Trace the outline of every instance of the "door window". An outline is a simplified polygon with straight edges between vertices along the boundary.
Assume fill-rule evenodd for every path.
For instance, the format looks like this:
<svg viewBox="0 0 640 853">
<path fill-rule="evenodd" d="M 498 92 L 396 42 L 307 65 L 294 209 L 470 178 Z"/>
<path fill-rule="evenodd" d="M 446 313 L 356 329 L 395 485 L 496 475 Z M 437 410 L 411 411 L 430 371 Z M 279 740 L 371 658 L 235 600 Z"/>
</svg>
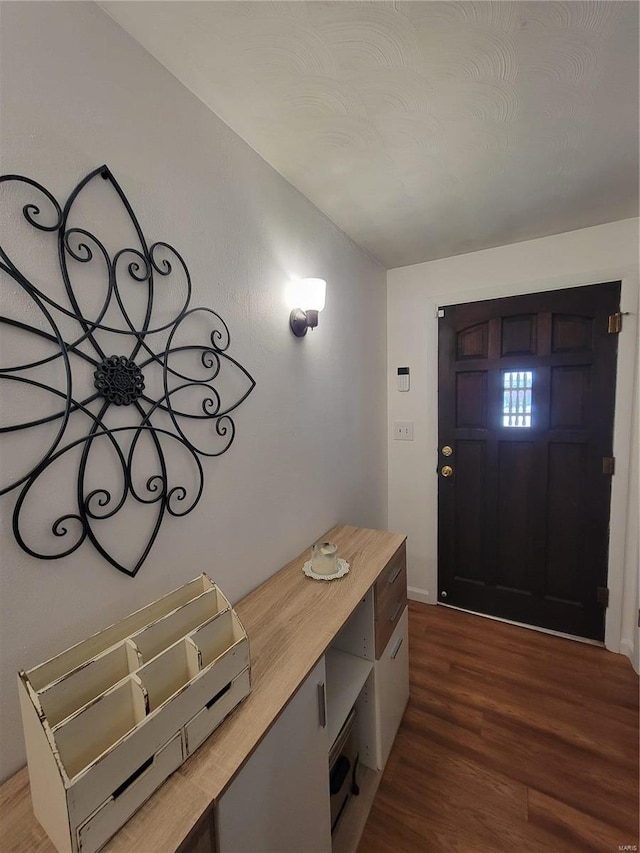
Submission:
<svg viewBox="0 0 640 853">
<path fill-rule="evenodd" d="M 509 427 L 530 428 L 532 416 L 532 389 L 533 371 L 503 372 L 503 427 Z"/>
</svg>

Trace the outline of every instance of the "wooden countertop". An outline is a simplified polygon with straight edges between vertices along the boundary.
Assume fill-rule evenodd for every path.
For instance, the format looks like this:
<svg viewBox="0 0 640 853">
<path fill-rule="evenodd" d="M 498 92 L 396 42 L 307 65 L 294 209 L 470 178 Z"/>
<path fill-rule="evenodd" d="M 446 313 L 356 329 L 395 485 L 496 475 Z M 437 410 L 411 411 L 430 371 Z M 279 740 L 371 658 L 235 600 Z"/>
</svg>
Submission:
<svg viewBox="0 0 640 853">
<path fill-rule="evenodd" d="M 350 563 L 350 572 L 337 582 L 320 582 L 307 578 L 300 569 L 311 553 L 307 550 L 240 601 L 235 608 L 249 636 L 252 672 L 252 692 L 208 739 L 162 786 L 103 849 L 107 853 L 174 853 L 201 817 L 224 792 L 387 564 L 406 538 L 400 534 L 339 525 L 322 537 L 337 544 L 339 555 Z M 54 847 L 34 817 L 31 806 L 27 768 L 23 768 L 0 787 L 0 853 L 55 853 Z"/>
</svg>

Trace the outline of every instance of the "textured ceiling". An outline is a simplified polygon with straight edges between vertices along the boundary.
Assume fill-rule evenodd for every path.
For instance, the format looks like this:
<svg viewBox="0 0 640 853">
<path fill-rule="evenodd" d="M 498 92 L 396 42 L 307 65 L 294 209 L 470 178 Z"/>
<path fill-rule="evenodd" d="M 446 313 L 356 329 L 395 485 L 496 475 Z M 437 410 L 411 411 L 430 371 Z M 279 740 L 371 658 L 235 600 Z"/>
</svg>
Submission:
<svg viewBox="0 0 640 853">
<path fill-rule="evenodd" d="M 355 241 L 390 268 L 552 234 L 638 215 L 638 4 L 634 2 L 553 2 L 184 2 L 102 2 L 101 6 L 261 155 Z"/>
</svg>

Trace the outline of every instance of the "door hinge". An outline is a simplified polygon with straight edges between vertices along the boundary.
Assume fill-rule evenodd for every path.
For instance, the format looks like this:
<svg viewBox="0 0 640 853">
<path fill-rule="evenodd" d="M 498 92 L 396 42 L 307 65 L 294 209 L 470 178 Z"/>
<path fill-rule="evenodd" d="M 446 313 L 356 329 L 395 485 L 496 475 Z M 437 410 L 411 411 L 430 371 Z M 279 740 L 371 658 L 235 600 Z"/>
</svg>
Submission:
<svg viewBox="0 0 640 853">
<path fill-rule="evenodd" d="M 597 603 L 607 608 L 609 604 L 609 589 L 604 587 L 597 587 Z"/>
<path fill-rule="evenodd" d="M 611 475 L 611 476 L 615 474 L 615 457 L 602 457 L 602 473 L 605 475 Z"/>
<path fill-rule="evenodd" d="M 622 328 L 622 318 L 630 313 L 628 312 L 617 312 L 608 316 L 608 325 L 607 329 L 609 334 L 616 334 L 621 332 Z"/>
<path fill-rule="evenodd" d="M 445 317 L 445 309 L 441 308 L 437 308 L 436 311 L 436 319 L 440 319 Z"/>
</svg>

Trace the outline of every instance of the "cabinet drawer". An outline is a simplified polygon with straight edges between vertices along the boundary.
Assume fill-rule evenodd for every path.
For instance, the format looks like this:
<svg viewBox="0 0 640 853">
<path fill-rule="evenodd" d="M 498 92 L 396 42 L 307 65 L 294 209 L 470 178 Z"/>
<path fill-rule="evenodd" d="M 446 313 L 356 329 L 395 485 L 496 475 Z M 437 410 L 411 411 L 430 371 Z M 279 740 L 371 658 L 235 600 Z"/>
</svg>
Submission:
<svg viewBox="0 0 640 853">
<path fill-rule="evenodd" d="M 250 678 L 248 667 L 222 689 L 219 693 L 212 697 L 209 703 L 190 721 L 185 726 L 186 755 L 192 754 L 198 747 L 217 727 L 235 707 L 250 691 Z"/>
<path fill-rule="evenodd" d="M 387 586 L 394 585 L 397 579 L 398 568 L 406 567 L 406 543 L 403 543 L 380 574 L 376 582 L 375 587 L 378 594 Z"/>
<path fill-rule="evenodd" d="M 376 659 L 379 659 L 399 621 L 407 602 L 407 587 L 406 554 L 404 544 L 380 576 L 375 586 L 375 639 Z"/>
<path fill-rule="evenodd" d="M 384 768 L 404 712 L 409 696 L 408 643 L 408 608 L 405 607 L 396 627 L 382 655 L 375 665 L 376 724 L 378 745 L 378 765 L 380 769 Z"/>
<path fill-rule="evenodd" d="M 177 733 L 173 738 L 116 790 L 106 802 L 87 820 L 78 828 L 78 850 L 82 853 L 93 853 L 101 848 L 108 840 L 151 795 L 166 778 L 181 765 L 183 758 L 181 733 Z"/>
</svg>

